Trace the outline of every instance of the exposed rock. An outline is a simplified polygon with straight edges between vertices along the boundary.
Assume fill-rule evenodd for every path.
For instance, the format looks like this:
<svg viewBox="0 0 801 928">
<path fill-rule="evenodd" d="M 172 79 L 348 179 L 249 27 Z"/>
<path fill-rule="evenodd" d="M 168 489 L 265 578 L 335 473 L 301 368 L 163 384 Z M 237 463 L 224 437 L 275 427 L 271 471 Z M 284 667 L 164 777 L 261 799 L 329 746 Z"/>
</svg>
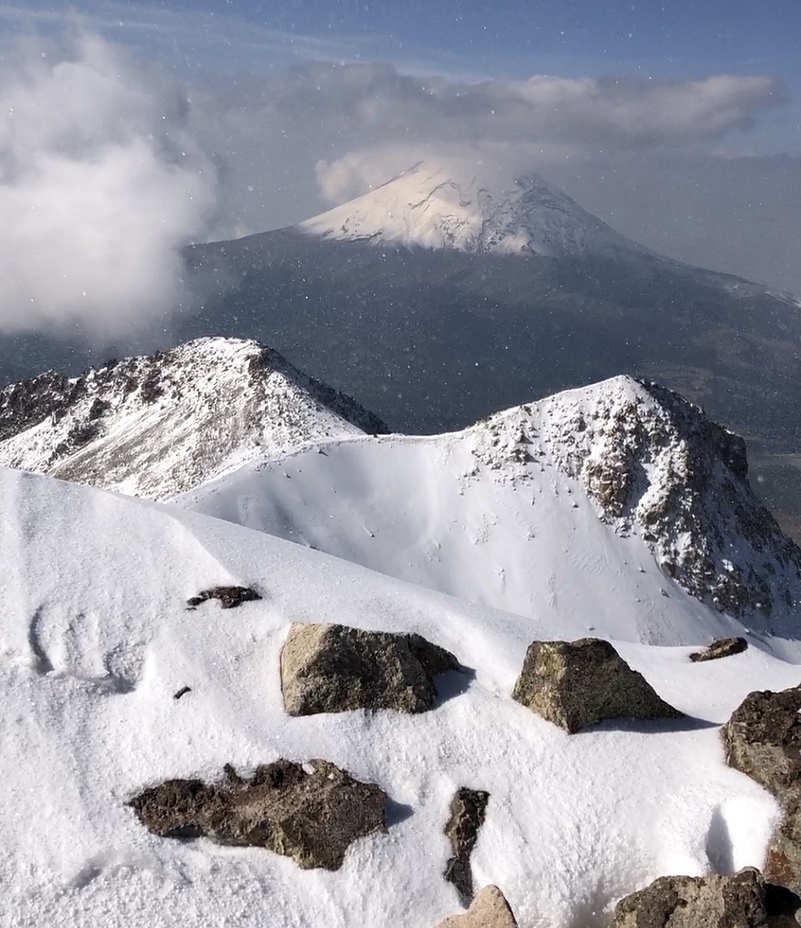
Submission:
<svg viewBox="0 0 801 928">
<path fill-rule="evenodd" d="M 766 879 L 801 893 L 801 714 L 801 686 L 779 692 L 763 691 L 751 692 L 735 711 L 722 730 L 728 764 L 752 778 L 774 795 L 785 809 L 785 819 L 771 842 L 765 869 Z"/>
<path fill-rule="evenodd" d="M 181 699 L 186 695 L 191 692 L 191 687 L 187 686 L 183 686 L 177 691 L 173 694 L 173 699 L 177 701 Z"/>
<path fill-rule="evenodd" d="M 460 664 L 452 654 L 415 634 L 368 631 L 335 624 L 296 624 L 291 628 L 281 653 L 281 680 L 285 709 L 289 715 L 300 716 L 326 712 L 340 712 L 355 709 L 391 709 L 411 714 L 433 709 L 437 693 L 432 679 L 438 674 L 460 669 Z"/>
<path fill-rule="evenodd" d="M 610 928 L 789 928 L 796 923 L 794 919 L 794 902 L 780 890 L 766 884 L 760 872 L 753 868 L 746 868 L 731 876 L 710 875 L 703 877 L 671 876 L 659 878 L 646 888 L 624 898 L 617 904 Z"/>
<path fill-rule="evenodd" d="M 457 790 L 450 804 L 450 818 L 443 832 L 450 840 L 453 855 L 446 864 L 445 878 L 454 885 L 465 903 L 469 903 L 473 897 L 473 883 L 470 858 L 478 837 L 478 832 L 484 820 L 489 796 L 488 792 L 461 787 Z"/>
<path fill-rule="evenodd" d="M 129 802 L 148 831 L 163 837 L 189 839 L 204 836 L 219 844 L 262 847 L 291 858 L 303 869 L 320 868 L 335 870 L 342 865 L 347 848 L 357 839 L 377 831 L 385 831 L 384 811 L 387 797 L 376 785 L 359 782 L 329 761 L 316 760 L 302 766 L 284 759 L 257 768 L 251 778 L 243 778 L 228 764 L 225 769 L 226 778 L 222 783 L 207 784 L 199 780 L 172 779 L 144 791 Z"/>
<path fill-rule="evenodd" d="M 714 640 L 707 648 L 702 651 L 690 654 L 690 660 L 693 662 L 701 662 L 723 658 L 744 652 L 748 647 L 748 641 L 740 636 Z"/>
<path fill-rule="evenodd" d="M 187 604 L 190 608 L 194 608 L 209 600 L 214 599 L 219 601 L 223 609 L 236 608 L 244 602 L 262 600 L 262 596 L 253 589 L 240 586 L 221 586 L 202 591 L 199 595 L 187 600 Z"/>
<path fill-rule="evenodd" d="M 683 714 L 662 700 L 639 672 L 632 670 L 608 642 L 593 638 L 586 638 L 574 642 L 554 641 L 534 642 L 529 646 L 521 673 L 515 685 L 512 698 L 572 734 L 604 720 L 618 718 L 649 719 L 682 719 Z"/>
<path fill-rule="evenodd" d="M 449 917 L 439 924 L 436 928 L 517 928 L 518 924 L 506 899 L 497 886 L 489 885 L 480 891 L 466 913 Z"/>
</svg>

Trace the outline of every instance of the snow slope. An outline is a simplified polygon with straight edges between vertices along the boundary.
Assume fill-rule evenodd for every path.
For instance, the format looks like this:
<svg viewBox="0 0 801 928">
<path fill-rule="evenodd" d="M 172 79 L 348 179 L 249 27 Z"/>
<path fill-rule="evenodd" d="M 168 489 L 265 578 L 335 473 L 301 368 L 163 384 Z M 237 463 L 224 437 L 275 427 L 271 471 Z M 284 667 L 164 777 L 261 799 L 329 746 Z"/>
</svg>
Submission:
<svg viewBox="0 0 801 928">
<path fill-rule="evenodd" d="M 489 809 L 473 858 L 477 886 L 497 882 L 510 901 L 523 928 L 600 928 L 613 900 L 664 873 L 729 872 L 745 864 L 760 864 L 778 810 L 770 797 L 746 777 L 726 767 L 717 727 L 751 689 L 795 685 L 801 670 L 755 647 L 733 658 L 702 664 L 689 663 L 686 650 L 620 642 L 620 652 L 667 700 L 693 717 L 678 723 L 608 723 L 572 738 L 512 701 L 508 695 L 533 637 L 578 637 L 592 624 L 605 637 L 617 602 L 623 615 L 633 611 L 619 574 L 608 567 L 556 577 L 555 605 L 530 618 L 472 605 L 258 532 L 185 511 L 0 468 L 0 555 L 3 610 L 0 628 L 0 678 L 3 695 L 0 810 L 0 878 L 4 927 L 75 926 L 278 928 L 427 928 L 460 908 L 455 891 L 441 876 L 450 849 L 441 833 L 453 790 L 463 785 L 490 791 Z M 160 839 L 144 831 L 124 803 L 135 791 L 169 776 L 214 776 L 227 761 L 244 770 L 281 756 L 296 760 L 325 757 L 385 789 L 396 803 L 389 832 L 354 844 L 340 872 L 304 871 L 270 852 Z M 451 650 L 476 673 L 466 689 L 454 686 L 435 711 L 414 717 L 356 712 L 291 720 L 281 709 L 277 656 L 290 622 L 308 620 L 414 631 Z M 718 629 L 715 613 L 672 591 L 662 604 L 663 638 L 671 621 L 681 638 L 692 607 L 699 641 Z M 186 598 L 218 582 L 254 585 L 265 598 L 222 613 L 214 602 L 187 612 Z M 616 539 L 634 571 L 644 554 L 641 538 Z M 576 537 L 591 531 L 581 502 L 575 530 Z M 172 696 L 183 685 L 192 690 L 178 702 Z"/>
<path fill-rule="evenodd" d="M 428 248 L 449 248 L 469 252 L 509 254 L 533 254 L 555 257 L 574 256 L 616 248 L 647 254 L 647 250 L 622 236 L 535 173 L 517 178 L 491 165 L 480 166 L 454 161 L 445 163 L 421 162 L 370 192 L 299 224 L 296 229 L 308 234 L 337 240 L 422 246 Z"/>
<path fill-rule="evenodd" d="M 314 439 L 386 431 L 382 422 L 348 397 L 301 373 L 273 350 L 252 341 L 204 337 L 165 352 L 113 362 L 73 380 L 51 372 L 0 390 L 0 464 L 152 498 L 168 497 L 265 452 L 274 454 Z"/>
<path fill-rule="evenodd" d="M 586 585 L 599 588 L 585 627 L 599 627 L 619 639 L 666 644 L 693 643 L 713 634 L 736 633 L 737 624 L 703 605 L 701 601 L 737 617 L 758 633 L 795 638 L 801 630 L 801 551 L 783 535 L 747 485 L 744 443 L 676 395 L 626 376 L 502 412 L 463 432 L 428 438 L 392 436 L 329 442 L 278 459 L 257 461 L 181 496 L 180 505 L 286 538 L 433 589 L 559 625 L 566 614 L 583 614 Z"/>
</svg>

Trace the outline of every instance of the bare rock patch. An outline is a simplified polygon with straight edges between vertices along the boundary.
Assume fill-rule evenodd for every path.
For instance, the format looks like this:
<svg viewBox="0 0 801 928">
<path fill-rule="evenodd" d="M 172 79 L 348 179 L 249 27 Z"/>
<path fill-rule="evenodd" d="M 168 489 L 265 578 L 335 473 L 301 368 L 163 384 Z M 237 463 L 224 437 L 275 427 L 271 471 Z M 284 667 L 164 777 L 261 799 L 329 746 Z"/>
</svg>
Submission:
<svg viewBox="0 0 801 928">
<path fill-rule="evenodd" d="M 223 609 L 236 608 L 245 602 L 262 600 L 262 596 L 254 589 L 241 586 L 220 586 L 205 590 L 196 596 L 187 600 L 188 608 L 193 609 L 210 600 L 217 600 Z"/>
<path fill-rule="evenodd" d="M 731 637 L 729 638 L 717 639 L 711 643 L 708 647 L 701 651 L 690 654 L 690 661 L 695 662 L 703 662 L 722 658 L 738 654 L 744 652 L 748 647 L 748 643 L 746 639 L 741 637 Z"/>
<path fill-rule="evenodd" d="M 465 903 L 469 903 L 473 898 L 473 882 L 470 858 L 478 838 L 478 833 L 484 821 L 490 794 L 485 791 L 461 787 L 455 792 L 450 805 L 450 817 L 444 831 L 451 844 L 452 855 L 447 864 L 444 877 L 454 885 Z"/>
<path fill-rule="evenodd" d="M 128 803 L 135 811 L 141 823 L 151 832 L 162 837 L 184 839 L 206 837 L 221 845 L 262 847 L 291 858 L 303 869 L 320 868 L 336 870 L 341 867 L 348 847 L 356 840 L 372 833 L 386 831 L 385 817 L 386 794 L 376 785 L 355 780 L 349 773 L 324 760 L 315 760 L 303 765 L 286 760 L 257 767 L 250 778 L 240 777 L 230 765 L 226 765 L 224 781 L 210 784 L 194 779 L 173 779 L 143 791 Z"/>
</svg>

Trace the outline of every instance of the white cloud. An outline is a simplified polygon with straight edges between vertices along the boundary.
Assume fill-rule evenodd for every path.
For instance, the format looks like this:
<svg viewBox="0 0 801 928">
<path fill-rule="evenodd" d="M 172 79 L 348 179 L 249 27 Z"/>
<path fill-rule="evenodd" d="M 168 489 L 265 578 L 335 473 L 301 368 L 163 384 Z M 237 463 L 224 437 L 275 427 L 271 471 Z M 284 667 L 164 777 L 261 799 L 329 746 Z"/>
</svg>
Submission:
<svg viewBox="0 0 801 928">
<path fill-rule="evenodd" d="M 151 78 L 119 51 L 101 40 L 78 33 L 64 49 L 29 43 L 19 48 L 0 74 L 0 301 L 0 331 L 37 329 L 55 332 L 77 324 L 101 339 L 155 322 L 181 299 L 180 247 L 202 233 L 216 201 L 215 170 L 187 127 L 188 103 L 171 82 Z"/>
</svg>

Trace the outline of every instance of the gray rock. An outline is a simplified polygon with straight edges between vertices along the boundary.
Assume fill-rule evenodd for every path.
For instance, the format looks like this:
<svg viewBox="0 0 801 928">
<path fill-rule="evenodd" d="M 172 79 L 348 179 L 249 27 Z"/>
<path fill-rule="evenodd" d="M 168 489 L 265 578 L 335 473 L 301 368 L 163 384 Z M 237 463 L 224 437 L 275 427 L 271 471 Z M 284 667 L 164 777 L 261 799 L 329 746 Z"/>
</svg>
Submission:
<svg viewBox="0 0 801 928">
<path fill-rule="evenodd" d="M 359 782 L 329 761 L 315 760 L 304 766 L 285 760 L 258 767 L 250 779 L 240 777 L 229 764 L 225 769 L 226 779 L 221 783 L 207 784 L 199 780 L 169 780 L 136 796 L 128 803 L 148 830 L 163 837 L 189 839 L 204 836 L 219 844 L 262 847 L 291 858 L 303 869 L 318 868 L 336 870 L 342 865 L 347 849 L 356 839 L 386 829 L 384 815 L 387 797 L 376 785 Z"/>
<path fill-rule="evenodd" d="M 339 712 L 355 709 L 383 710 L 390 709 L 408 713 L 419 713 L 432 709 L 437 695 L 433 678 L 438 674 L 460 669 L 461 665 L 451 653 L 414 634 L 368 631 L 335 624 L 296 624 L 291 628 L 281 653 L 280 668 L 285 710 L 292 716 Z"/>
<path fill-rule="evenodd" d="M 467 912 L 461 915 L 451 916 L 442 921 L 436 928 L 518 928 L 518 924 L 510 907 L 504 896 L 497 886 L 492 885 L 482 888 Z"/>
<path fill-rule="evenodd" d="M 450 804 L 450 817 L 444 831 L 450 842 L 453 856 L 448 861 L 445 872 L 445 879 L 454 884 L 464 903 L 469 903 L 473 897 L 473 883 L 470 858 L 478 837 L 479 830 L 484 820 L 490 793 L 463 787 L 457 790 Z"/>
<path fill-rule="evenodd" d="M 622 899 L 616 906 L 610 928 L 789 928 L 798 924 L 795 920 L 795 903 L 765 883 L 761 873 L 753 868 L 746 868 L 731 876 L 712 875 L 703 877 L 671 876 L 659 878 L 646 888 Z"/>
<path fill-rule="evenodd" d="M 572 734 L 604 720 L 617 718 L 650 719 L 682 719 L 683 714 L 662 700 L 639 672 L 632 670 L 608 642 L 593 638 L 586 638 L 574 642 L 554 641 L 534 642 L 529 646 L 521 673 L 514 687 L 513 699 Z"/>
<path fill-rule="evenodd" d="M 261 600 L 262 596 L 251 588 L 239 586 L 222 586 L 203 590 L 200 594 L 187 600 L 188 608 L 193 609 L 207 601 L 216 599 L 223 609 L 237 608 L 244 602 Z"/>
<path fill-rule="evenodd" d="M 748 648 L 748 643 L 746 639 L 741 637 L 732 637 L 730 638 L 718 639 L 714 641 L 706 648 L 702 651 L 690 654 L 690 661 L 695 662 L 703 662 L 722 658 L 740 653 L 744 651 Z"/>
<path fill-rule="evenodd" d="M 787 887 L 801 894 L 801 714 L 801 686 L 779 692 L 759 691 L 750 693 L 721 730 L 726 749 L 727 764 L 752 778 L 775 796 L 786 811 L 783 823 L 772 839 L 765 868 L 766 878 L 770 881 Z"/>
</svg>

